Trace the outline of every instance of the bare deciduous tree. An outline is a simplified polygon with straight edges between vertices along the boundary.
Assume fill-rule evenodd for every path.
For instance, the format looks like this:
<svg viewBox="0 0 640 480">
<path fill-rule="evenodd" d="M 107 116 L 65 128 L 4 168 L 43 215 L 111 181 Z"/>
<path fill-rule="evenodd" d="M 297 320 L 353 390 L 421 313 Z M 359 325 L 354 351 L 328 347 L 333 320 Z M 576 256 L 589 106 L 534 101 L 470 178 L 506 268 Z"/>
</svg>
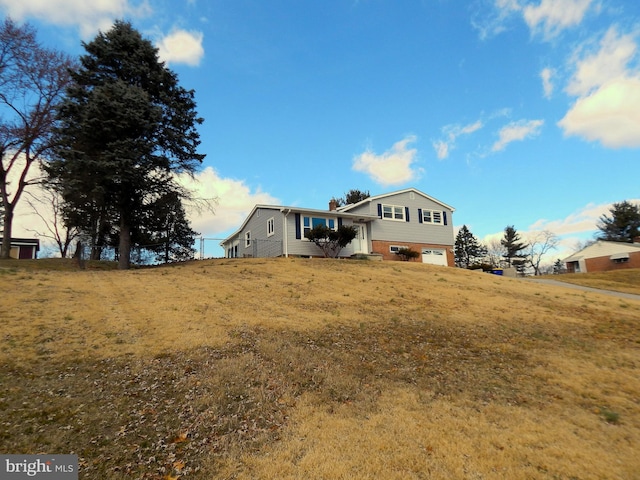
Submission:
<svg viewBox="0 0 640 480">
<path fill-rule="evenodd" d="M 0 25 L 0 110 L 2 114 L 0 118 L 0 195 L 4 226 L 0 258 L 9 258 L 13 217 L 15 208 L 27 186 L 35 181 L 28 176 L 32 165 L 46 157 L 50 151 L 53 126 L 55 121 L 55 109 L 63 98 L 64 90 L 70 79 L 69 68 L 72 63 L 69 57 L 61 53 L 45 48 L 37 42 L 35 31 L 30 25 L 19 26 L 7 17 Z"/>
<path fill-rule="evenodd" d="M 62 205 L 62 199 L 59 193 L 53 190 L 40 189 L 37 195 L 30 194 L 26 199 L 34 214 L 40 218 L 44 226 L 44 230 L 31 229 L 27 229 L 40 237 L 49 239 L 55 241 L 62 259 L 68 256 L 70 244 L 81 235 L 79 229 L 72 227 L 66 227 L 63 216 Z"/>
<path fill-rule="evenodd" d="M 543 256 L 551 250 L 556 249 L 560 241 L 559 237 L 554 233 L 548 230 L 543 230 L 545 231 L 534 232 L 528 235 L 528 248 L 527 255 L 529 263 L 533 267 L 535 276 L 540 275 L 540 266 Z"/>
<path fill-rule="evenodd" d="M 502 244 L 500 238 L 495 238 L 485 243 L 487 250 L 486 256 L 485 258 L 487 263 L 491 264 L 494 267 L 502 267 L 505 262 L 506 250 Z"/>
</svg>

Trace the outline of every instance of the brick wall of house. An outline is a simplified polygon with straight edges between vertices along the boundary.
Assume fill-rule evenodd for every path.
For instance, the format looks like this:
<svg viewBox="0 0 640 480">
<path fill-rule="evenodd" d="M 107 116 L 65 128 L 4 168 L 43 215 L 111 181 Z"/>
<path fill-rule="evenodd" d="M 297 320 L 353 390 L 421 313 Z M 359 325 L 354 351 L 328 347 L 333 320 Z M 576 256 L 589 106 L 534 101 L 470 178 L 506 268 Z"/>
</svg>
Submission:
<svg viewBox="0 0 640 480">
<path fill-rule="evenodd" d="M 384 260 L 401 260 L 399 256 L 394 253 L 390 252 L 390 246 L 396 246 L 407 247 L 420 253 L 421 254 L 423 248 L 438 249 L 443 249 L 446 253 L 448 266 L 454 266 L 454 254 L 450 251 L 452 248 L 451 246 L 432 244 L 420 243 L 402 242 L 392 241 L 372 240 L 372 249 L 373 253 L 377 253 L 382 255 Z M 422 262 L 422 255 L 411 261 Z"/>
<path fill-rule="evenodd" d="M 585 260 L 586 268 L 587 272 L 607 271 L 631 268 L 640 268 L 640 252 L 635 253 L 629 253 L 629 262 L 617 263 L 611 260 L 609 256 L 605 256 L 588 259 Z"/>
</svg>

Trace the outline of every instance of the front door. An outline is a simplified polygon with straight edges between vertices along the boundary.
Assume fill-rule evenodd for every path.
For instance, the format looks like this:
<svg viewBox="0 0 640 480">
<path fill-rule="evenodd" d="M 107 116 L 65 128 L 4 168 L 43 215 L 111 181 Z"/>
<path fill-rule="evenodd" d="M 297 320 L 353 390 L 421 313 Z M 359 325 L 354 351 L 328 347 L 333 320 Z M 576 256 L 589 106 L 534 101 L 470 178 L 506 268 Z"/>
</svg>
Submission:
<svg viewBox="0 0 640 480">
<path fill-rule="evenodd" d="M 353 224 L 357 229 L 357 235 L 354 241 L 354 253 L 368 253 L 367 237 L 366 228 L 366 224 Z"/>
</svg>

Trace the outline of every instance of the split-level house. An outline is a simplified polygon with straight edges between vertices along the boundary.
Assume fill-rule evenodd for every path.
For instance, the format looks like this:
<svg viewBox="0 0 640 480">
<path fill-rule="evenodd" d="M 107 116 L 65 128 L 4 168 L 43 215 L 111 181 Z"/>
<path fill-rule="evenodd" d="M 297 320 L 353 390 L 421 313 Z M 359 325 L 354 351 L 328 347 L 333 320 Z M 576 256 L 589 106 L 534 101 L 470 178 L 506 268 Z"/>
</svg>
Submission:
<svg viewBox="0 0 640 480">
<path fill-rule="evenodd" d="M 454 208 L 414 188 L 402 190 L 370 197 L 357 203 L 338 207 L 331 201 L 328 210 L 269 205 L 256 205 L 237 231 L 220 243 L 227 258 L 244 257 L 273 257 L 282 256 L 321 257 L 322 251 L 305 237 L 305 233 L 320 224 L 336 230 L 340 225 L 354 225 L 357 230 L 357 237 L 340 252 L 340 256 L 369 255 L 386 260 L 398 260 L 397 251 L 404 247 L 410 248 L 420 253 L 418 260 L 427 263 L 454 267 L 454 257 L 453 253 L 454 239 L 452 216 Z"/>
</svg>

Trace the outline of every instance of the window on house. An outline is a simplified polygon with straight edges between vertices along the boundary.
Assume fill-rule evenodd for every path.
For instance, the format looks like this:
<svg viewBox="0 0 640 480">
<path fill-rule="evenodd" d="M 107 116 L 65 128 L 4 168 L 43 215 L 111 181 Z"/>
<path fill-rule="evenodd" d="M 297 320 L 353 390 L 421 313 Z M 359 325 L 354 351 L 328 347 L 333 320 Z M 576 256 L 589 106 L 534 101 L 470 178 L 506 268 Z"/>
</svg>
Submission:
<svg viewBox="0 0 640 480">
<path fill-rule="evenodd" d="M 423 209 L 422 212 L 422 219 L 423 223 L 435 224 L 442 225 L 443 223 L 443 215 L 442 211 L 431 210 Z"/>
<path fill-rule="evenodd" d="M 336 230 L 336 224 L 335 219 L 331 218 L 312 217 L 308 217 L 304 216 L 303 219 L 303 235 L 305 239 L 309 231 L 319 225 L 326 226 L 332 230 Z"/>
<path fill-rule="evenodd" d="M 405 207 L 403 206 L 392 205 L 388 205 L 382 204 L 382 218 L 387 219 L 401 221 L 405 221 Z"/>
<path fill-rule="evenodd" d="M 251 245 L 251 232 L 249 231 L 248 230 L 245 234 L 245 248 L 250 247 Z"/>
<path fill-rule="evenodd" d="M 389 248 L 389 249 L 391 253 L 396 253 L 400 250 L 404 248 L 409 248 L 406 246 L 391 245 Z"/>
<path fill-rule="evenodd" d="M 267 224 L 267 236 L 271 236 L 274 235 L 275 231 L 275 221 L 273 216 L 272 218 L 268 219 Z"/>
</svg>

